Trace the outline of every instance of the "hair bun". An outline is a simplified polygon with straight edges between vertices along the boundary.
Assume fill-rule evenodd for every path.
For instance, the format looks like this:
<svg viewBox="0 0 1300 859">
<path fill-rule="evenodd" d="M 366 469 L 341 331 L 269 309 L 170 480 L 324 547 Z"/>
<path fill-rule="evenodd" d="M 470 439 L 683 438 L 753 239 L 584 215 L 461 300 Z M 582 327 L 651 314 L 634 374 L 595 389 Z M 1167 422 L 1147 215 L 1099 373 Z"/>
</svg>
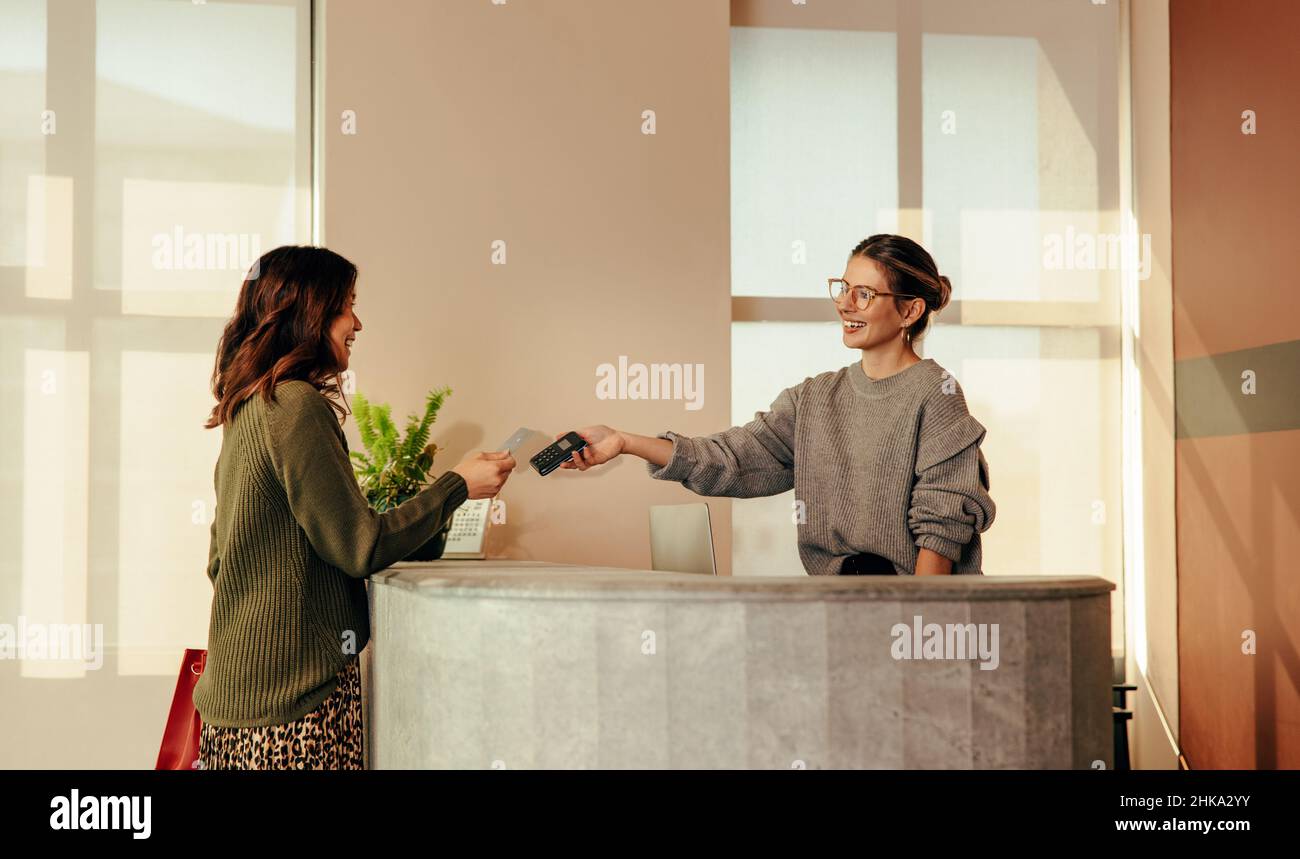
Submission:
<svg viewBox="0 0 1300 859">
<path fill-rule="evenodd" d="M 937 278 L 939 289 L 939 299 L 937 305 L 934 309 L 936 311 L 941 310 L 948 305 L 951 296 L 952 288 L 951 283 L 948 277 L 938 274 Z"/>
</svg>

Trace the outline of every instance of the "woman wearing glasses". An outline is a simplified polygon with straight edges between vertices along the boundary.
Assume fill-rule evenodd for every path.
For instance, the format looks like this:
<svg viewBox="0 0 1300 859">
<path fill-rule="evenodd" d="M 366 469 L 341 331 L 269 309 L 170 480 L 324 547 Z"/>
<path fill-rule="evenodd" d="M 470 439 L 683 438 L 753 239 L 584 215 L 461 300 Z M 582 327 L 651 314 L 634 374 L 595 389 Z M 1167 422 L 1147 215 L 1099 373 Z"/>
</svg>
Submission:
<svg viewBox="0 0 1300 859">
<path fill-rule="evenodd" d="M 861 361 L 807 379 L 780 392 L 767 412 L 759 412 L 751 422 L 708 437 L 685 437 L 671 431 L 649 438 L 598 425 L 577 430 L 589 443 L 562 467 L 586 470 L 626 453 L 644 458 L 652 478 L 677 481 L 700 496 L 750 497 L 775 495 L 793 488 L 804 513 L 797 528 L 800 557 L 811 575 L 864 574 L 933 575 L 982 573 L 980 536 L 993 522 L 996 507 L 989 494 L 988 465 L 979 447 L 986 430 L 968 411 L 960 384 L 934 360 L 917 356 L 912 343 L 925 332 L 932 315 L 947 305 L 952 288 L 927 251 L 907 237 L 876 234 L 859 243 L 850 254 L 843 277 L 829 279 L 830 294 L 841 320 L 844 345 L 861 351 Z"/>
</svg>

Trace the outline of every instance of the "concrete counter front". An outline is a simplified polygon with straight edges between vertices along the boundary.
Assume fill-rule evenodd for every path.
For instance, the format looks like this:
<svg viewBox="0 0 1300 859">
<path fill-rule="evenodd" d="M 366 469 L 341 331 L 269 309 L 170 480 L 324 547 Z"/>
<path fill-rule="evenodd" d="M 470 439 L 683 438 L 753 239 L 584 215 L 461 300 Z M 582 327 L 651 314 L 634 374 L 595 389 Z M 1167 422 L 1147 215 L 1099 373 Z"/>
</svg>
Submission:
<svg viewBox="0 0 1300 859">
<path fill-rule="evenodd" d="M 369 757 L 372 768 L 1085 768 L 1112 765 L 1110 582 L 1094 577 L 714 577 L 513 561 L 402 563 L 371 578 L 372 646 L 366 650 Z"/>
</svg>

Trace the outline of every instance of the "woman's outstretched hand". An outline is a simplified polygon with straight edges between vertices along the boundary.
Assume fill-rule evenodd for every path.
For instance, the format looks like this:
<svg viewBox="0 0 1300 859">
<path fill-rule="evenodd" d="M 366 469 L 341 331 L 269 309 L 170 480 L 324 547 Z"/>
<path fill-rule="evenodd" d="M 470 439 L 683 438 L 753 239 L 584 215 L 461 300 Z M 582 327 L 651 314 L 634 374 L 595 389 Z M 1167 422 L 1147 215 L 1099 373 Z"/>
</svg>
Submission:
<svg viewBox="0 0 1300 859">
<path fill-rule="evenodd" d="M 469 500 L 478 499 L 493 498 L 498 494 L 516 465 L 514 457 L 507 451 L 498 452 L 479 452 L 467 456 L 452 470 L 463 477 L 467 485 Z"/>
<path fill-rule="evenodd" d="M 588 444 L 574 454 L 560 466 L 565 469 L 576 469 L 584 471 L 591 467 L 602 464 L 616 458 L 625 451 L 625 435 L 607 426 L 599 425 L 581 428 L 576 431 Z M 556 436 L 557 440 L 563 437 L 565 432 Z"/>
</svg>

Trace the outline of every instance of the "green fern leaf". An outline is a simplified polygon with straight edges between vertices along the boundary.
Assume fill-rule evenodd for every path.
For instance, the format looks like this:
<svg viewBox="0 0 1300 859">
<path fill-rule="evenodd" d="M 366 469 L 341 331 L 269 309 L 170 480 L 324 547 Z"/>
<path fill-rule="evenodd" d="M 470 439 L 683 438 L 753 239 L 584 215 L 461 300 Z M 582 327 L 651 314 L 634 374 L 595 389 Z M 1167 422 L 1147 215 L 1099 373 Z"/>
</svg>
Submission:
<svg viewBox="0 0 1300 859">
<path fill-rule="evenodd" d="M 368 400 L 359 392 L 355 392 L 353 411 L 361 438 L 367 451 L 373 455 L 376 438 L 376 434 L 373 422 L 372 408 Z"/>
<path fill-rule="evenodd" d="M 397 448 L 397 431 L 391 420 L 391 406 L 386 404 L 381 406 L 372 407 L 372 413 L 378 437 L 376 443 L 375 458 L 379 461 L 386 461 L 391 459 Z"/>
<path fill-rule="evenodd" d="M 437 415 L 445 400 L 452 392 L 449 386 L 431 391 L 427 396 L 425 413 L 422 419 L 417 424 L 414 415 L 411 419 L 413 430 L 408 428 L 408 435 L 404 447 L 404 454 L 414 460 L 427 446 L 432 424 L 436 421 Z"/>
<path fill-rule="evenodd" d="M 451 388 L 444 387 L 429 392 L 423 417 L 408 415 L 404 433 L 400 435 L 392 419 L 390 405 L 372 403 L 359 393 L 354 396 L 354 413 L 366 452 L 350 451 L 354 475 L 371 508 L 382 513 L 417 495 L 427 482 L 427 476 L 438 447 L 428 442 L 432 425 Z"/>
</svg>

